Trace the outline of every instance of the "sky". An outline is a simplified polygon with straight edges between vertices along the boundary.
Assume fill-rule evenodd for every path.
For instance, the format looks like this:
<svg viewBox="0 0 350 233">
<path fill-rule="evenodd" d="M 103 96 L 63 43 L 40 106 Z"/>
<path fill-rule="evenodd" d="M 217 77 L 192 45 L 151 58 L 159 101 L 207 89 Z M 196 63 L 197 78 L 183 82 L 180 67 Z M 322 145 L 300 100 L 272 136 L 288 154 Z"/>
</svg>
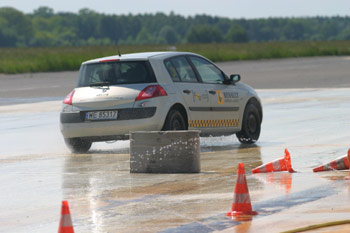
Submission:
<svg viewBox="0 0 350 233">
<path fill-rule="evenodd" d="M 73 0 L 0 0 L 0 7 L 11 6 L 25 13 L 31 13 L 40 6 L 46 6 L 52 8 L 55 13 L 60 12 L 72 12 L 76 13 L 83 8 L 88 8 L 99 13 L 122 15 L 121 14 L 155 13 L 160 12 L 168 14 L 172 11 L 176 14 L 187 16 L 193 16 L 197 14 L 208 14 L 206 15 L 234 18 L 244 18 L 248 19 L 257 18 L 280 17 L 302 17 L 325 16 L 350 16 L 350 0 L 195 0 L 172 0 L 170 1 L 162 0 Z"/>
</svg>

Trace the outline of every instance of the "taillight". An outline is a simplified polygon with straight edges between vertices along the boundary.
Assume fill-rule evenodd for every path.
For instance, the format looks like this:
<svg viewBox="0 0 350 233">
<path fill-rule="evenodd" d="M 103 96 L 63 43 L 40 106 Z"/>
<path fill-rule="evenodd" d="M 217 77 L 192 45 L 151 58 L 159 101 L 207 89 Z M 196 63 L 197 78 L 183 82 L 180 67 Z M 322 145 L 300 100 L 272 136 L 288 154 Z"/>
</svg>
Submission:
<svg viewBox="0 0 350 233">
<path fill-rule="evenodd" d="M 75 90 L 74 90 L 70 92 L 65 98 L 63 102 L 65 104 L 72 105 L 73 96 L 75 92 Z"/>
<path fill-rule="evenodd" d="M 162 96 L 167 96 L 167 94 L 165 90 L 159 85 L 150 85 L 143 89 L 136 98 L 136 101 L 138 101 L 151 98 Z"/>
</svg>

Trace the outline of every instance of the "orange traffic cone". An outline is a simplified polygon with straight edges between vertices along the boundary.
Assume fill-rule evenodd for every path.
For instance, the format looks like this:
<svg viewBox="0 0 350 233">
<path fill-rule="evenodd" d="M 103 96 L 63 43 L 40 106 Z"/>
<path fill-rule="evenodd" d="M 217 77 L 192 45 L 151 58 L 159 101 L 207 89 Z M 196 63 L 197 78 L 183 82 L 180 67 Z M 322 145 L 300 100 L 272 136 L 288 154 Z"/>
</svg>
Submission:
<svg viewBox="0 0 350 233">
<path fill-rule="evenodd" d="M 337 158 L 334 160 L 326 164 L 320 166 L 313 169 L 313 172 L 318 172 L 334 170 L 342 170 L 349 169 L 350 161 L 349 157 L 350 152 L 350 148 L 348 151 L 348 154 Z"/>
<path fill-rule="evenodd" d="M 258 214 L 258 213 L 252 210 L 252 205 L 251 205 L 249 193 L 245 174 L 244 165 L 243 163 L 239 163 L 238 166 L 237 178 L 235 188 L 233 201 L 232 206 L 232 210 L 225 215 L 231 217 L 235 216 L 248 215 L 254 215 Z"/>
<path fill-rule="evenodd" d="M 73 224 L 72 226 L 72 221 L 69 209 L 68 202 L 69 201 L 62 201 L 61 217 L 59 225 L 58 233 L 74 233 Z"/>
<path fill-rule="evenodd" d="M 285 151 L 285 156 L 268 163 L 262 165 L 252 170 L 252 173 L 264 173 L 280 171 L 286 171 L 291 172 L 289 173 L 295 172 L 292 168 L 291 164 L 291 160 L 289 151 L 286 148 Z"/>
</svg>

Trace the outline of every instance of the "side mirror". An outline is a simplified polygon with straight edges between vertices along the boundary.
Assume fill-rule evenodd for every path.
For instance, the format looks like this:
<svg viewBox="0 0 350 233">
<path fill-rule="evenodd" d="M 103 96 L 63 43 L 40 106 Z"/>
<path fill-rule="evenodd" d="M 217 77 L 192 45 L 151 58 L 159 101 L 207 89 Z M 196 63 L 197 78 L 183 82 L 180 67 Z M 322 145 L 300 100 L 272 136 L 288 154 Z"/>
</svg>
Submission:
<svg viewBox="0 0 350 233">
<path fill-rule="evenodd" d="M 234 84 L 240 81 L 241 80 L 241 76 L 238 74 L 231 74 L 230 77 L 230 81 Z"/>
</svg>

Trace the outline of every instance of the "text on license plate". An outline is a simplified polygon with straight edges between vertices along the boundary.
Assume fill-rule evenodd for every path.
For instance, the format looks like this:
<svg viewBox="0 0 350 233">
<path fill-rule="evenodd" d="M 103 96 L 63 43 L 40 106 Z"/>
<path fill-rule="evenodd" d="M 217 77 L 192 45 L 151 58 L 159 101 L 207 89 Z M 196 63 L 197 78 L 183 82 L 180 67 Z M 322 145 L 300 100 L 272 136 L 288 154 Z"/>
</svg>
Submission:
<svg viewBox="0 0 350 233">
<path fill-rule="evenodd" d="M 117 119 L 118 111 L 96 111 L 94 112 L 86 112 L 85 117 L 86 120 L 110 120 Z"/>
</svg>

